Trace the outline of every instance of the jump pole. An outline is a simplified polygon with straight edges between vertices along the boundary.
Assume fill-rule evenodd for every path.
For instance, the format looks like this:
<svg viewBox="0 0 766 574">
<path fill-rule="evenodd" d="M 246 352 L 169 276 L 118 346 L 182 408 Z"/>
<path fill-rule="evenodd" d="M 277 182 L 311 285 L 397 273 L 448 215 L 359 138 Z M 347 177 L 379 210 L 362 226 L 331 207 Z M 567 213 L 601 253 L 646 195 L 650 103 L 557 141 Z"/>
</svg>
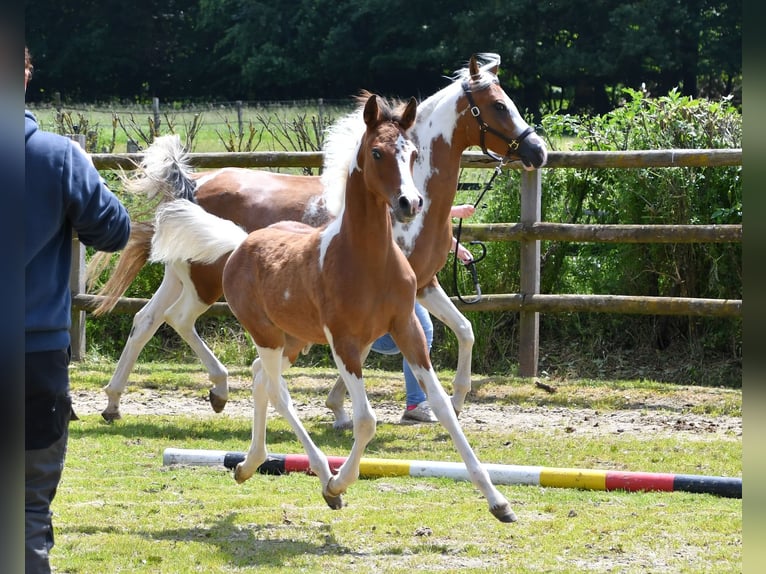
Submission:
<svg viewBox="0 0 766 574">
<path fill-rule="evenodd" d="M 610 491 L 614 490 L 637 491 L 679 491 L 715 495 L 731 498 L 742 498 L 742 479 L 716 476 L 621 471 L 494 464 L 482 464 L 487 470 L 493 483 L 497 485 L 518 485 Z M 361 458 L 360 476 L 367 478 L 398 476 L 446 478 L 463 481 L 470 481 L 464 463 L 414 460 L 404 460 L 373 458 Z M 163 454 L 163 465 L 222 466 L 232 469 L 245 458 L 245 453 L 216 450 L 166 448 Z M 305 454 L 270 454 L 257 471 L 261 474 L 279 475 L 294 472 L 311 473 L 308 458 Z M 347 457 L 327 456 L 330 467 L 335 474 Z"/>
</svg>

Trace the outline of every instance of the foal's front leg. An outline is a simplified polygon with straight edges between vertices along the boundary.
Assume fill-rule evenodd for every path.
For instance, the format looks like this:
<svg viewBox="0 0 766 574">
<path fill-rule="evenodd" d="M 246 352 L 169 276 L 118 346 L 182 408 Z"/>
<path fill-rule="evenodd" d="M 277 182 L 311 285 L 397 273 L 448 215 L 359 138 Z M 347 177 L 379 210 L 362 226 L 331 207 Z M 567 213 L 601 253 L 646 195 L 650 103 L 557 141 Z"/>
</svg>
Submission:
<svg viewBox="0 0 766 574">
<path fill-rule="evenodd" d="M 240 484 L 249 479 L 266 459 L 267 453 L 265 438 L 266 432 L 266 421 L 268 402 L 267 383 L 261 363 L 261 359 L 257 358 L 253 363 L 252 368 L 253 377 L 252 382 L 253 414 L 251 444 L 244 460 L 236 465 L 234 472 L 234 478 Z"/>
<path fill-rule="evenodd" d="M 314 443 L 309 434 L 299 419 L 294 407 L 285 381 L 281 373 L 290 366 L 289 360 L 283 356 L 283 348 L 271 349 L 258 347 L 258 352 L 261 362 L 264 378 L 267 382 L 267 390 L 269 399 L 279 413 L 287 420 L 306 451 L 312 472 L 318 476 L 322 485 L 328 484 L 333 476 L 326 456 Z M 329 499 L 325 497 L 331 508 L 338 509 L 342 507 L 342 500 L 339 496 Z M 263 459 L 257 464 L 260 465 L 266 457 L 265 440 L 264 436 Z M 261 420 L 265 435 L 265 411 Z M 254 419 L 254 429 L 253 438 L 255 439 L 255 421 Z M 251 447 L 251 452 L 255 447 L 254 443 Z"/>
<path fill-rule="evenodd" d="M 323 495 L 328 502 L 336 497 L 340 498 L 350 485 L 358 479 L 361 459 L 366 448 L 375 433 L 376 427 L 376 418 L 368 399 L 361 374 L 361 366 L 369 351 L 369 345 L 359 354 L 357 341 L 334 341 L 330 330 L 325 327 L 325 333 L 330 344 L 337 367 L 348 391 L 351 399 L 353 414 L 353 426 L 354 442 L 348 457 L 338 470 L 337 474 L 326 485 Z"/>
</svg>

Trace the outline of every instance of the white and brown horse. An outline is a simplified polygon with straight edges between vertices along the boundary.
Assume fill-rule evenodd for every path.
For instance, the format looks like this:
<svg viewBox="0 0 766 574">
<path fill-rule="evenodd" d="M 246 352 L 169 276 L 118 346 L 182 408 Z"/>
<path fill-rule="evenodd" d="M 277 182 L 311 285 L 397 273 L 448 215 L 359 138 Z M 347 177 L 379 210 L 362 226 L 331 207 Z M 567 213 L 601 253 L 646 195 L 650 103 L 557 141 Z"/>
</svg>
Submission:
<svg viewBox="0 0 766 574">
<path fill-rule="evenodd" d="M 376 428 L 376 417 L 368 401 L 361 368 L 374 340 L 389 331 L 425 390 L 436 416 L 450 434 L 477 487 L 488 500 L 491 513 L 505 523 L 517 519 L 504 496 L 497 491 L 464 436 L 452 406 L 431 365 L 424 332 L 414 312 L 417 278 L 406 258 L 393 239 L 391 213 L 399 222 L 408 223 L 424 205 L 412 178 L 412 167 L 418 151 L 405 134 L 417 114 L 414 97 L 398 118 L 373 94 L 364 106 L 363 116 L 366 129 L 360 137 L 355 129 L 348 130 L 355 143 L 350 159 L 342 163 L 347 171 L 341 213 L 328 225 L 319 229 L 296 222 L 281 222 L 248 234 L 231 221 L 214 216 L 190 201 L 176 200 L 158 208 L 151 258 L 169 265 L 185 265 L 188 260 L 209 263 L 227 258 L 223 272 L 223 291 L 233 313 L 251 335 L 259 354 L 253 365 L 254 410 L 251 445 L 244 460 L 236 466 L 234 477 L 240 483 L 250 478 L 267 457 L 265 437 L 268 401 L 288 420 L 307 452 L 312 472 L 320 478 L 324 498 L 332 509 L 342 508 L 342 495 L 358 477 L 361 457 Z M 334 476 L 323 452 L 315 445 L 294 410 L 282 372 L 294 362 L 303 348 L 313 343 L 328 344 L 352 401 L 354 442 L 348 457 Z"/>
<path fill-rule="evenodd" d="M 497 76 L 500 58 L 493 53 L 471 58 L 468 66 L 455 74 L 450 84 L 418 105 L 418 117 L 409 134 L 420 152 L 414 167 L 414 181 L 424 195 L 424 208 L 412 223 L 393 222 L 393 234 L 418 277 L 418 301 L 454 332 L 460 346 L 451 402 L 459 414 L 471 385 L 471 360 L 474 337 L 471 323 L 461 314 L 438 283 L 436 275 L 446 262 L 451 244 L 452 225 L 449 213 L 456 194 L 462 151 L 476 145 L 496 159 L 520 160 L 526 170 L 544 166 L 548 155 L 544 143 L 520 115 L 515 105 L 500 85 Z M 127 183 L 133 192 L 193 199 L 208 212 L 230 220 L 251 231 L 281 220 L 301 221 L 311 225 L 320 225 L 330 220 L 337 206 L 325 205 L 322 193 L 323 181 L 327 181 L 327 171 L 320 177 L 291 175 L 228 167 L 210 172 L 192 173 L 178 139 L 171 135 L 160 138 L 146 151 L 140 175 Z M 108 420 L 119 418 L 119 402 L 139 353 L 164 321 L 175 329 L 203 361 L 211 381 L 210 402 L 216 412 L 222 410 L 228 398 L 227 371 L 196 333 L 195 320 L 221 296 L 222 261 L 209 265 L 195 263 L 184 269 L 167 269 L 162 283 L 147 305 L 135 317 L 131 332 L 109 384 L 104 388 L 109 401 L 102 415 Z M 117 266 L 100 293 L 108 297 L 96 313 L 110 310 L 147 260 L 152 233 L 152 225 L 135 225 L 129 244 L 121 254 Z M 343 409 L 344 391 L 341 378 L 326 400 L 336 417 L 336 427 L 343 428 L 351 421 Z"/>
</svg>

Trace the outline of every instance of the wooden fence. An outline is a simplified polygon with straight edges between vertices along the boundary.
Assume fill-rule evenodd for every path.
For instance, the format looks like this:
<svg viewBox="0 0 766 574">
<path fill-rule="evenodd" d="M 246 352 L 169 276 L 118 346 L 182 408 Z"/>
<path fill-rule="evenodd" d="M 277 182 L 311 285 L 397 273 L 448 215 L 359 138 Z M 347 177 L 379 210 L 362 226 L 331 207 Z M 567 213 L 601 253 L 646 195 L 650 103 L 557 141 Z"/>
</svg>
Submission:
<svg viewBox="0 0 766 574">
<path fill-rule="evenodd" d="M 537 376 L 539 352 L 539 314 L 558 312 L 599 312 L 636 314 L 738 317 L 742 315 L 742 300 L 604 295 L 540 294 L 540 240 L 589 242 L 636 243 L 675 243 L 742 242 L 742 225 L 588 225 L 541 222 L 541 171 L 525 171 L 521 173 L 521 215 L 519 223 L 463 224 L 461 240 L 520 241 L 520 294 L 485 294 L 478 303 L 466 305 L 454 299 L 455 304 L 463 311 L 516 311 L 520 312 L 519 372 L 522 377 Z M 742 165 L 742 149 L 673 149 L 617 152 L 550 152 L 544 169 L 571 168 L 722 167 Z M 190 163 L 197 168 L 218 168 L 228 166 L 259 168 L 274 167 L 321 167 L 322 152 L 265 152 L 231 153 L 190 153 Z M 73 313 L 72 346 L 75 360 L 83 356 L 85 347 L 85 312 L 97 307 L 100 297 L 84 293 L 84 249 L 77 245 L 72 268 Z M 99 170 L 132 169 L 142 158 L 142 154 L 93 154 L 93 162 Z M 466 168 L 494 168 L 496 163 L 479 152 L 469 151 L 463 154 L 461 165 Z M 146 303 L 145 299 L 121 298 L 113 312 L 135 313 Z M 207 315 L 230 314 L 227 304 L 221 301 L 211 307 Z M 509 164 L 506 169 L 521 169 L 521 164 Z"/>
</svg>

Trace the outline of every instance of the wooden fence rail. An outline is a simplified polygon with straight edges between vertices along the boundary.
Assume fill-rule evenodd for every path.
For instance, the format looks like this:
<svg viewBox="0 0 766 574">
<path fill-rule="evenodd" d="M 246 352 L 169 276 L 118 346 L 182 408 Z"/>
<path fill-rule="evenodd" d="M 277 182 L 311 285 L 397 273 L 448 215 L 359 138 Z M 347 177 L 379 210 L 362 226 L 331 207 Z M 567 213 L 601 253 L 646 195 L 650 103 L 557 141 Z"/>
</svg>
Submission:
<svg viewBox="0 0 766 574">
<path fill-rule="evenodd" d="M 519 347 L 519 374 L 525 377 L 537 376 L 539 352 L 539 314 L 557 312 L 606 312 L 610 313 L 734 317 L 742 317 L 742 300 L 734 300 L 664 297 L 645 297 L 612 295 L 540 294 L 540 240 L 580 242 L 640 243 L 698 243 L 742 241 L 742 225 L 588 225 L 541 222 L 541 171 L 521 171 L 521 215 L 519 223 L 463 224 L 461 240 L 518 241 L 520 245 L 520 294 L 486 294 L 478 304 L 466 305 L 453 298 L 455 304 L 463 311 L 516 311 L 520 312 Z M 544 169 L 569 168 L 725 167 L 742 165 L 742 149 L 683 149 L 610 152 L 550 152 Z M 322 152 L 257 152 L 225 153 L 191 153 L 189 163 L 197 168 L 244 167 L 254 168 L 321 167 Z M 101 298 L 83 293 L 84 252 L 80 246 L 73 259 L 72 281 L 73 299 L 73 359 L 81 358 L 85 349 L 84 312 L 96 308 Z M 137 154 L 93 154 L 93 162 L 99 170 L 134 169 L 144 156 Z M 460 165 L 465 168 L 494 168 L 497 163 L 480 152 L 468 151 L 463 154 Z M 112 312 L 133 314 L 146 304 L 147 299 L 121 298 Z M 207 311 L 208 316 L 231 315 L 226 302 L 218 302 Z M 521 169 L 521 163 L 510 163 L 506 169 Z"/>
</svg>

